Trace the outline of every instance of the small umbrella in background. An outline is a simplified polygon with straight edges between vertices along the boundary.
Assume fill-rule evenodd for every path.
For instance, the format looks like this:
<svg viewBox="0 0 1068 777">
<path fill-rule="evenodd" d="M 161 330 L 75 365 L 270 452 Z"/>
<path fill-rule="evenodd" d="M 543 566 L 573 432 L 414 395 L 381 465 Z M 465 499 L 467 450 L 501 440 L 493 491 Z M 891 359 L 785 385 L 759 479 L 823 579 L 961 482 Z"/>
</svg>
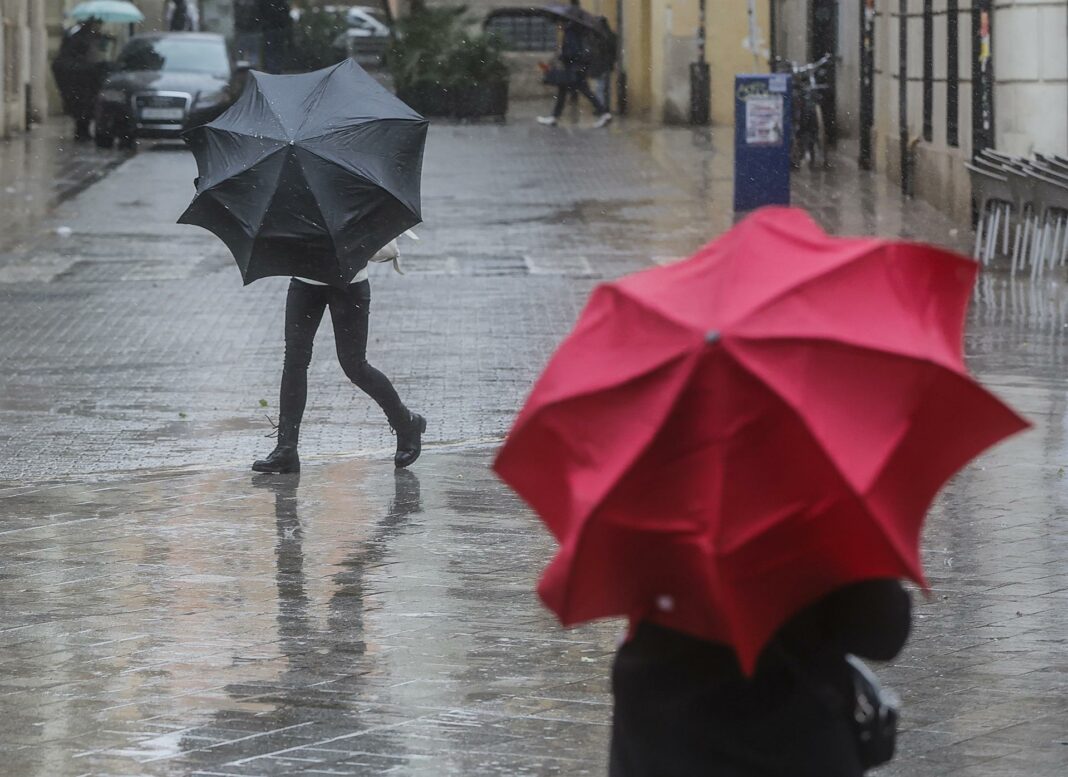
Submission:
<svg viewBox="0 0 1068 777">
<path fill-rule="evenodd" d="M 136 24 L 144 21 L 144 14 L 134 5 L 124 0 L 89 0 L 75 6 L 67 15 L 77 21 L 85 21 L 91 18 L 96 18 L 107 23 L 121 23 Z"/>
<path fill-rule="evenodd" d="M 969 377 L 962 356 L 963 323 L 978 266 L 970 260 L 933 247 L 874 239 L 829 238 L 802 210 L 768 209 L 758 212 L 689 259 L 600 286 L 539 380 L 496 459 L 495 469 L 543 518 L 561 545 L 538 586 L 542 598 L 566 626 L 605 616 L 646 618 L 734 648 L 745 671 L 752 671 L 762 646 L 789 617 L 831 591 L 860 580 L 885 577 L 924 581 L 918 542 L 926 512 L 943 482 L 979 452 L 1028 424 Z"/>
<path fill-rule="evenodd" d="M 246 284 L 263 277 L 296 275 L 338 286 L 347 285 L 379 248 L 421 221 L 420 178 L 428 122 L 394 96 L 349 58 L 337 65 L 307 74 L 273 75 L 252 71 L 243 95 L 219 118 L 184 135 L 196 158 L 199 172 L 196 196 L 178 222 L 202 226 L 219 236 L 233 253 Z"/>
</svg>

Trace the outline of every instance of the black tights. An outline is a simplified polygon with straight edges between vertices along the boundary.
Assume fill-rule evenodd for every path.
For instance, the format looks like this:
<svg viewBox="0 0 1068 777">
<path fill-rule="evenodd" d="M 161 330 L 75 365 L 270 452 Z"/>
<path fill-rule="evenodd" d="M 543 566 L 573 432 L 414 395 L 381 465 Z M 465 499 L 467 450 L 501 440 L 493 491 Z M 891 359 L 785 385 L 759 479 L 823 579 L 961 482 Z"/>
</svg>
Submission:
<svg viewBox="0 0 1068 777">
<path fill-rule="evenodd" d="M 392 426 L 398 428 L 409 419 L 408 412 L 388 378 L 368 363 L 366 357 L 370 296 L 370 286 L 368 281 L 351 284 L 344 290 L 328 286 L 317 286 L 293 279 L 288 290 L 285 321 L 285 356 L 280 395 L 279 445 L 296 445 L 307 398 L 307 371 L 311 360 L 314 337 L 328 305 L 334 329 L 338 360 L 347 377 L 381 406 Z"/>
</svg>

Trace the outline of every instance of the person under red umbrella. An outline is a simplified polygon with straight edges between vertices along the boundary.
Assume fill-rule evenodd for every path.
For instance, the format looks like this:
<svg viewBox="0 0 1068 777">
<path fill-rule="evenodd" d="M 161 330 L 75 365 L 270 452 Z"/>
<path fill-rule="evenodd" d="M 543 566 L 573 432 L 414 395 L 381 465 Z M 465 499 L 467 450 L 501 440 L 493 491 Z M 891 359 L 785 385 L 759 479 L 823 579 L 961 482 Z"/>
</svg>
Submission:
<svg viewBox="0 0 1068 777">
<path fill-rule="evenodd" d="M 847 655 L 885 661 L 895 658 L 906 643 L 911 623 L 911 598 L 898 580 L 882 579 L 853 584 L 834 591 L 790 620 L 764 649 L 752 675 L 745 675 L 733 651 L 723 643 L 701 639 L 652 619 L 637 621 L 617 654 L 612 671 L 613 713 L 609 775 L 613 777 L 678 777 L 713 774 L 717 777 L 859 777 L 868 768 L 857 745 L 853 722 L 854 686 Z"/>
<path fill-rule="evenodd" d="M 613 777 L 690 775 L 856 777 L 892 752 L 892 715 L 853 655 L 889 660 L 904 646 L 911 606 L 899 579 L 925 585 L 918 543 L 927 509 L 945 481 L 976 454 L 1028 424 L 971 378 L 962 362 L 963 321 L 977 270 L 975 262 L 936 248 L 871 238 L 830 238 L 800 210 L 774 208 L 758 212 L 687 260 L 601 285 L 537 383 L 494 463 L 497 473 L 536 509 L 561 544 L 539 585 L 539 594 L 566 626 L 612 615 L 628 617 L 632 627 L 614 665 Z M 862 729 L 856 713 L 875 705 L 886 717 L 864 715 Z"/>
</svg>

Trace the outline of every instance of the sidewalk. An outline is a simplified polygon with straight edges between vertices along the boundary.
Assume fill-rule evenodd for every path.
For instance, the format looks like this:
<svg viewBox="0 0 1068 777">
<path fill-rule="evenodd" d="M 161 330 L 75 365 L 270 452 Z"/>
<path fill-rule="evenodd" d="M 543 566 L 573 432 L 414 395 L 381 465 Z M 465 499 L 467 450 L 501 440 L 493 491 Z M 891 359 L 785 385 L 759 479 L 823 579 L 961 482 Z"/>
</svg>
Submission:
<svg viewBox="0 0 1068 777">
<path fill-rule="evenodd" d="M 36 237 L 41 225 L 59 204 L 74 197 L 102 178 L 125 159 L 126 154 L 98 150 L 92 142 L 74 143 L 72 122 L 65 117 L 50 117 L 41 123 L 33 125 L 28 132 L 0 142 L 0 190 L 3 206 L 0 210 L 0 252 L 16 250 L 26 241 Z"/>
<path fill-rule="evenodd" d="M 275 416 L 285 279 L 268 279 L 243 288 L 232 260 L 210 234 L 173 223 L 192 193 L 193 161 L 176 146 L 147 147 L 42 221 L 20 249 L 0 256 L 0 559 L 0 735 L 6 767 L 21 777 L 229 775 L 604 775 L 609 721 L 608 679 L 620 623 L 562 631 L 539 605 L 532 587 L 553 549 L 549 535 L 487 470 L 495 447 L 552 349 L 568 330 L 594 283 L 685 256 L 730 225 L 730 142 L 708 132 L 615 123 L 604 133 L 566 124 L 554 130 L 516 121 L 505 125 L 435 125 L 427 148 L 422 241 L 406 245 L 407 277 L 376 265 L 369 357 L 430 420 L 428 448 L 412 473 L 393 474 L 388 428 L 373 405 L 344 382 L 324 326 L 312 367 L 301 479 L 251 479 L 247 463 L 271 446 L 265 414 Z M 1068 294 L 1056 283 L 1031 284 L 984 273 L 965 344 L 978 377 L 1035 421 L 1036 429 L 988 453 L 954 480 L 933 508 L 924 548 L 932 595 L 917 595 L 914 634 L 904 654 L 880 674 L 906 700 L 899 759 L 879 773 L 893 777 L 1062 777 L 1068 770 L 1068 614 L 1068 534 L 1061 518 L 1068 453 L 1063 431 Z M 794 193 L 831 230 L 912 236 L 965 248 L 969 239 L 923 204 L 901 200 L 886 181 L 844 162 L 831 172 L 798 174 Z"/>
</svg>

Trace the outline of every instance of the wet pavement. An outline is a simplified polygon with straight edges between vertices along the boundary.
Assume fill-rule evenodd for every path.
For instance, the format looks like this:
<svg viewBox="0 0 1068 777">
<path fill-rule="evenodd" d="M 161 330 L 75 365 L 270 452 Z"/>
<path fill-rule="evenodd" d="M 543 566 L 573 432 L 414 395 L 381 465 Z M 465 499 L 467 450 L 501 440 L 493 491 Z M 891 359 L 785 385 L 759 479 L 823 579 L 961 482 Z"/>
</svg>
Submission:
<svg viewBox="0 0 1068 777">
<path fill-rule="evenodd" d="M 172 224 L 191 194 L 192 161 L 178 146 L 147 146 L 98 183 L 24 225 L 23 245 L 0 256 L 0 520 L 0 772 L 15 775 L 604 774 L 610 708 L 606 681 L 619 623 L 561 631 L 531 593 L 553 544 L 537 522 L 487 471 L 492 452 L 548 355 L 597 281 L 683 256 L 730 225 L 730 144 L 705 132 L 617 124 L 606 134 L 568 125 L 554 131 L 517 122 L 506 125 L 434 126 L 427 149 L 423 241 L 407 246 L 407 277 L 375 266 L 370 359 L 394 378 L 403 397 L 431 418 L 428 449 L 412 473 L 393 474 L 391 438 L 376 409 L 343 381 L 324 327 L 312 369 L 302 477 L 253 479 L 244 467 L 266 449 L 281 363 L 282 279 L 242 287 L 232 261 L 207 233 Z M 899 758 L 880 775 L 1059 776 L 1068 772 L 1068 564 L 1065 362 L 1068 298 L 1059 280 L 1020 283 L 990 272 L 980 280 L 966 344 L 972 366 L 984 382 L 1027 415 L 1037 428 L 984 455 L 951 483 L 933 509 L 924 547 L 933 596 L 919 599 L 914 635 L 902 656 L 880 673 L 906 699 Z M 898 199 L 889 183 L 843 162 L 830 172 L 797 176 L 795 194 L 833 231 L 905 235 L 965 248 L 969 237 L 926 206 Z"/>
<path fill-rule="evenodd" d="M 124 160 L 125 155 L 97 149 L 92 142 L 74 142 L 73 137 L 73 124 L 68 118 L 54 117 L 43 123 L 34 125 L 31 130 L 0 143 L 0 231 L 0 251 L 17 251 L 23 243 L 32 239 L 43 221 L 47 220 L 58 205 L 75 196 L 104 177 Z"/>
</svg>

